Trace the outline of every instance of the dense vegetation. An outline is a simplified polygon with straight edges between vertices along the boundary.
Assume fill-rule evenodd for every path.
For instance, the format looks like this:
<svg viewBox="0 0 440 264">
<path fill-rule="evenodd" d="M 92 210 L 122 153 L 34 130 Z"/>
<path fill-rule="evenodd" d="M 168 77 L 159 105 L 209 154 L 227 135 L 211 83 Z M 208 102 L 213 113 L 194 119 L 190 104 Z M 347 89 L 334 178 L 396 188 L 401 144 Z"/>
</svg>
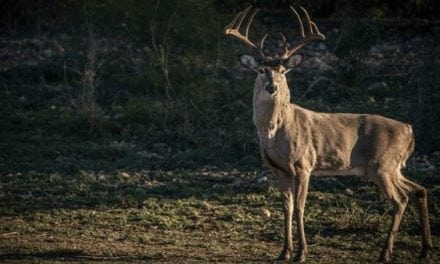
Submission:
<svg viewBox="0 0 440 264">
<path fill-rule="evenodd" d="M 43 259 L 103 260 L 208 261 L 234 260 L 267 261 L 274 257 L 279 248 L 281 219 L 275 185 L 261 165 L 252 119 L 252 90 L 253 74 L 243 70 L 238 63 L 237 55 L 249 51 L 236 41 L 223 36 L 223 28 L 239 10 L 251 3 L 262 8 L 255 29 L 282 29 L 294 37 L 294 25 L 283 7 L 288 3 L 296 4 L 301 1 L 243 1 L 221 0 L 113 1 L 83 0 L 78 1 L 18 0 L 4 2 L 0 11 L 0 232 L 0 260 Z M 438 245 L 440 183 L 437 176 L 440 156 L 440 31 L 438 3 L 434 0 L 400 1 L 380 1 L 319 0 L 303 2 L 327 37 L 325 42 L 311 44 L 303 50 L 306 58 L 302 66 L 289 75 L 294 102 L 314 110 L 330 112 L 360 112 L 377 113 L 413 124 L 417 142 L 416 154 L 410 165 L 410 176 L 430 189 L 430 205 L 434 242 Z M 312 245 L 312 261 L 320 261 L 319 252 L 330 257 L 329 262 L 343 258 L 350 262 L 375 260 L 389 222 L 388 208 L 371 183 L 350 179 L 343 181 L 331 179 L 312 181 L 310 208 L 306 213 Z M 414 210 L 409 210 L 395 257 L 401 262 L 410 258 L 418 249 L 418 232 Z M 273 217 L 265 218 L 260 211 L 268 207 Z M 364 252 L 356 258 L 349 253 L 357 250 Z M 211 240 L 200 237 L 207 232 L 212 232 Z"/>
<path fill-rule="evenodd" d="M 243 72 L 236 62 L 237 54 L 244 52 L 238 42 L 223 37 L 222 30 L 241 6 L 233 7 L 233 1 L 37 1 L 33 2 L 17 1 L 4 11 L 11 16 L 3 16 L 2 71 L 1 78 L 3 85 L 1 101 L 3 123 L 2 136 L 6 138 L 3 154 L 5 166 L 12 166 L 17 157 L 37 155 L 41 159 L 39 144 L 52 145 L 46 156 L 72 156 L 80 150 L 66 148 L 66 139 L 76 142 L 73 146 L 117 141 L 134 144 L 154 157 L 164 157 L 147 166 L 194 166 L 210 164 L 259 165 L 251 117 L 252 74 Z M 306 50 L 307 60 L 303 67 L 291 75 L 294 97 L 297 102 L 316 110 L 378 113 L 412 123 L 417 134 L 418 153 L 430 154 L 440 149 L 439 118 L 439 48 L 440 30 L 434 23 L 407 19 L 424 13 L 408 13 L 411 9 L 424 10 L 433 3 L 419 1 L 410 5 L 385 4 L 378 1 L 367 2 L 362 10 L 373 10 L 360 19 L 349 16 L 361 9 L 355 5 L 349 5 L 349 1 L 317 1 L 318 5 L 309 9 L 334 10 L 332 14 L 321 12 L 325 19 L 319 24 L 329 39 L 323 43 L 311 45 Z M 279 1 L 274 4 L 262 4 L 266 17 L 287 1 Z M 284 28 L 288 27 L 290 18 L 286 14 L 277 16 L 276 24 Z M 380 12 L 394 16 L 396 23 L 382 22 Z M 99 151 L 106 159 L 105 148 L 89 147 L 90 152 Z M 20 149 L 19 135 L 29 141 Z M 9 144 L 16 144 L 14 151 Z"/>
</svg>

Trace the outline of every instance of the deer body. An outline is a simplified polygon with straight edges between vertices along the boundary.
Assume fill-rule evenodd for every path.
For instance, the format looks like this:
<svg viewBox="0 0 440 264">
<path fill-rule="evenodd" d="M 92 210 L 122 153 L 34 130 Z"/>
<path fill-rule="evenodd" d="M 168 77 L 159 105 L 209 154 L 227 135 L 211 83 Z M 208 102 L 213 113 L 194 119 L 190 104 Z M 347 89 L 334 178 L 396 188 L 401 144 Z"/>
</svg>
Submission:
<svg viewBox="0 0 440 264">
<path fill-rule="evenodd" d="M 239 60 L 243 66 L 258 73 L 254 84 L 253 107 L 253 119 L 259 137 L 260 153 L 265 164 L 272 172 L 278 180 L 282 200 L 284 216 L 284 246 L 278 260 L 288 260 L 293 252 L 292 237 L 292 217 L 295 217 L 298 240 L 298 249 L 294 258 L 295 263 L 306 261 L 307 247 L 303 217 L 310 175 L 357 175 L 367 177 L 377 185 L 386 198 L 390 200 L 394 209 L 390 230 L 385 244 L 379 258 L 380 262 L 389 262 L 400 223 L 409 199 L 413 199 L 417 207 L 422 227 L 422 248 L 421 257 L 427 258 L 432 247 L 427 205 L 427 193 L 425 188 L 407 179 L 401 171 L 414 149 L 414 136 L 410 125 L 377 115 L 362 114 L 322 113 L 312 111 L 291 103 L 290 92 L 286 77 L 288 72 L 301 63 L 303 56 L 299 54 L 293 55 L 296 51 L 310 40 L 324 38 L 305 10 L 301 8 L 306 18 L 308 32 L 306 37 L 301 19 L 297 11 L 291 7 L 299 21 L 301 33 L 304 39 L 291 49 L 286 48 L 281 55 L 268 56 L 262 51 L 264 41 L 267 35 L 262 39 L 260 47 L 260 60 L 248 55 L 242 55 Z M 247 26 L 245 36 L 238 32 L 249 8 L 237 16 L 226 29 L 226 33 L 235 36 L 252 47 L 257 48 L 247 37 L 249 28 L 256 11 L 253 12 Z"/>
<path fill-rule="evenodd" d="M 381 254 L 381 260 L 389 262 L 395 237 L 406 206 L 410 196 L 414 197 L 419 210 L 423 233 L 423 248 L 422 255 L 426 255 L 432 246 L 428 217 L 426 190 L 421 186 L 405 178 L 401 172 L 414 149 L 414 136 L 410 125 L 378 115 L 330 113 L 319 113 L 301 107 L 290 102 L 290 91 L 285 76 L 276 69 L 266 69 L 263 73 L 258 75 L 255 82 L 253 103 L 254 121 L 260 141 L 260 151 L 263 161 L 277 177 L 282 195 L 285 218 L 285 245 L 279 259 L 289 259 L 292 250 L 291 223 L 294 208 L 299 238 L 299 251 L 295 257 L 296 261 L 304 261 L 307 253 L 307 247 L 304 230 L 303 216 L 310 175 L 326 176 L 355 175 L 368 177 L 377 185 L 385 196 L 392 201 L 395 212 L 391 229 L 386 245 Z M 268 93 L 267 85 L 276 85 L 276 93 Z"/>
<path fill-rule="evenodd" d="M 412 152 L 414 141 L 411 126 L 391 119 L 376 115 L 354 114 L 339 114 L 318 113 L 287 102 L 274 103 L 254 98 L 254 121 L 260 140 L 260 148 L 270 160 L 279 162 L 279 166 L 287 171 L 291 163 L 301 162 L 304 169 L 308 170 L 312 175 L 336 175 L 345 174 L 367 176 L 368 168 L 380 162 L 387 163 L 389 168 L 395 170 L 405 167 L 405 162 Z M 255 90 L 263 90 L 261 86 L 257 85 Z"/>
</svg>

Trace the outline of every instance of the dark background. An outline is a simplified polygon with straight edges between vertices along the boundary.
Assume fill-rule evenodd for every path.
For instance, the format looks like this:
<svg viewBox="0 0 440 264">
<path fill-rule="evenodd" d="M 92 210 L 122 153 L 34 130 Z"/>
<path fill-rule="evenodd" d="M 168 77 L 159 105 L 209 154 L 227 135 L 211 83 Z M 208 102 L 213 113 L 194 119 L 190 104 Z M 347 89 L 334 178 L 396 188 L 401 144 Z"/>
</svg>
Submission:
<svg viewBox="0 0 440 264">
<path fill-rule="evenodd" d="M 123 1 L 18 1 L 1 1 L 0 20 L 0 114 L 0 171 L 33 170 L 55 170 L 73 172 L 79 169 L 108 170 L 119 168 L 139 168 L 166 169 L 211 166 L 260 167 L 256 136 L 252 122 L 252 73 L 245 72 L 237 62 L 237 55 L 247 51 L 239 41 L 223 36 L 223 29 L 237 12 L 252 4 L 261 8 L 251 37 L 257 38 L 262 29 L 282 29 L 294 38 L 296 25 L 286 8 L 288 4 L 304 5 L 328 39 L 322 43 L 312 43 L 303 50 L 307 58 L 302 66 L 289 75 L 294 102 L 317 111 L 336 112 L 377 113 L 413 124 L 417 139 L 417 155 L 436 155 L 440 149 L 439 116 L 440 111 L 439 64 L 440 50 L 439 3 L 433 0 L 389 1 L 227 1 L 195 1 L 190 0 L 144 1 L 137 0 Z"/>
</svg>

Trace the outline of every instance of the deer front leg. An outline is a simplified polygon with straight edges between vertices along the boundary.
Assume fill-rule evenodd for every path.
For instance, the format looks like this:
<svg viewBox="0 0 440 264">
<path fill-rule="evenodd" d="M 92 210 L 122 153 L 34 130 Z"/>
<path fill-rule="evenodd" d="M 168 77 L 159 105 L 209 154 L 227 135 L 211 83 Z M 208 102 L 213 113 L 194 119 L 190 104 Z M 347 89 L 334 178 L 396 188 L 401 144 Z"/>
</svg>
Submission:
<svg viewBox="0 0 440 264">
<path fill-rule="evenodd" d="M 297 232 L 299 243 L 298 249 L 296 254 L 294 258 L 294 262 L 301 263 L 306 261 L 307 253 L 307 244 L 304 229 L 304 218 L 303 220 L 305 204 L 307 196 L 309 179 L 309 174 L 302 173 L 304 174 L 298 174 L 295 178 L 295 197 L 294 208 L 295 220 L 297 224 Z"/>
<path fill-rule="evenodd" d="M 292 226 L 293 204 L 293 181 L 292 177 L 281 172 L 277 170 L 276 174 L 278 179 L 282 202 L 284 217 L 284 245 L 282 251 L 277 259 L 281 261 L 289 260 L 293 251 L 292 236 Z"/>
</svg>

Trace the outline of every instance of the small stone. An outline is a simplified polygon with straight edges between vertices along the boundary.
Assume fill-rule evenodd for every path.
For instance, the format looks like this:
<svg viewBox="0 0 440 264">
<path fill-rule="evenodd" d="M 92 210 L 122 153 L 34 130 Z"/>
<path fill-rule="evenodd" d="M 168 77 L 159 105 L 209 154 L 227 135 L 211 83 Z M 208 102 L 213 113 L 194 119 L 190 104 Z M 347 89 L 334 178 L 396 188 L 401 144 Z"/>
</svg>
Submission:
<svg viewBox="0 0 440 264">
<path fill-rule="evenodd" d="M 351 188 L 346 188 L 344 191 L 345 194 L 349 195 L 353 195 L 354 194 L 353 190 L 349 189 Z"/>
<path fill-rule="evenodd" d="M 264 177 L 261 177 L 257 179 L 257 183 L 260 184 L 267 181 L 268 179 L 266 176 L 262 176 Z"/>
<path fill-rule="evenodd" d="M 262 208 L 260 214 L 261 212 L 261 216 L 266 219 L 269 219 L 271 216 L 271 212 L 267 209 L 266 208 Z"/>
<path fill-rule="evenodd" d="M 121 172 L 120 175 L 124 178 L 128 178 L 131 176 L 126 172 Z"/>
</svg>

